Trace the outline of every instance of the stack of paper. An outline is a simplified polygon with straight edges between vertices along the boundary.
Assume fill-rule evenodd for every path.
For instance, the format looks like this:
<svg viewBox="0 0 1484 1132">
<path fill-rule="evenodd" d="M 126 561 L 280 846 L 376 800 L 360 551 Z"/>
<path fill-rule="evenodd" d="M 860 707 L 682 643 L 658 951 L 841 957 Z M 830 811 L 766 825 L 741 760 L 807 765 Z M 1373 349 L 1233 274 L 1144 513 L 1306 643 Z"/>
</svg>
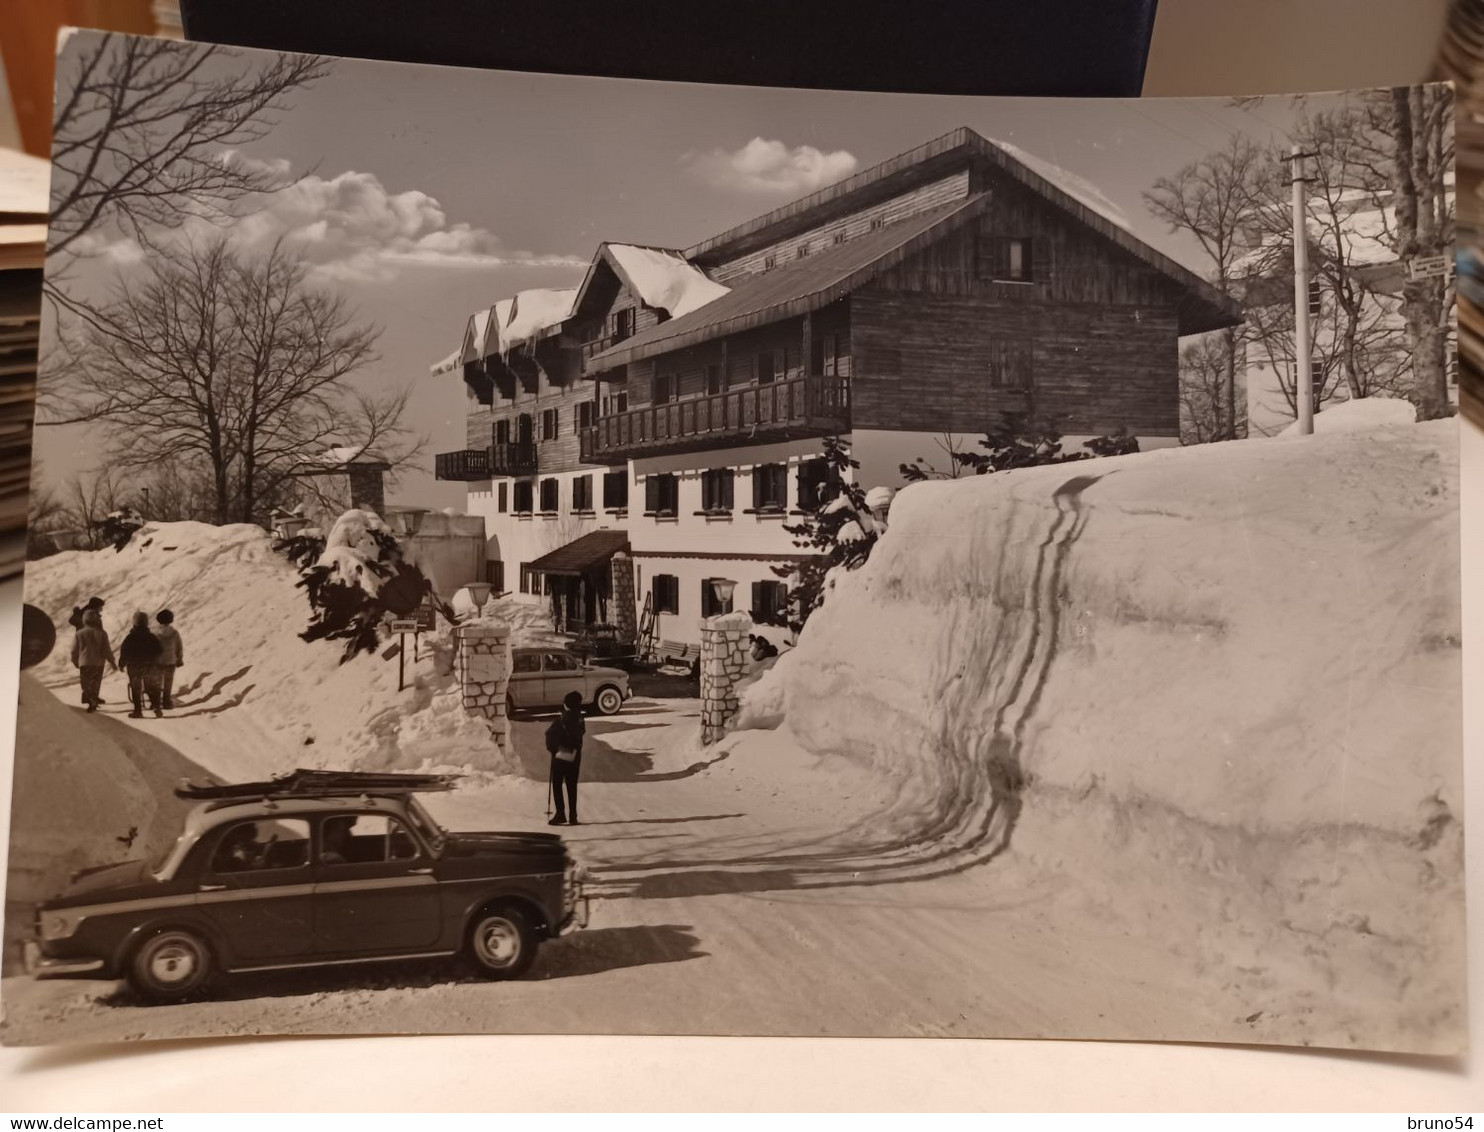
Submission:
<svg viewBox="0 0 1484 1132">
<path fill-rule="evenodd" d="M 45 260 L 49 173 L 49 163 L 20 152 L 0 149 L 0 578 L 17 574 L 23 566 L 32 432 L 38 353 L 43 264 Z"/>
</svg>

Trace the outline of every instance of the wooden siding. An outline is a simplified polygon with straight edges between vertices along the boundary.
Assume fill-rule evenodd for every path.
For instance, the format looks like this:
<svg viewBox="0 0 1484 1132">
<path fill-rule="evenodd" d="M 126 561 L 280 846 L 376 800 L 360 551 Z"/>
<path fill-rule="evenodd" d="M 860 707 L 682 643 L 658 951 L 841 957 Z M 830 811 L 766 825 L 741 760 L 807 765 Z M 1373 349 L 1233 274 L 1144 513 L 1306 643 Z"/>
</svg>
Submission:
<svg viewBox="0 0 1484 1132">
<path fill-rule="evenodd" d="M 469 415 L 469 447 L 488 447 L 492 441 L 495 423 L 502 419 L 510 421 L 510 439 L 516 439 L 517 418 L 525 413 L 532 417 L 532 436 L 537 446 L 538 474 L 572 471 L 582 466 L 579 457 L 579 436 L 576 421 L 577 405 L 594 400 L 595 384 L 581 377 L 577 350 L 559 349 L 552 341 L 538 345 L 539 374 L 534 391 L 528 391 L 523 383 L 516 383 L 513 399 L 497 395 L 494 408 Z M 557 427 L 555 440 L 541 440 L 541 416 L 549 408 L 557 411 Z"/>
<path fill-rule="evenodd" d="M 1066 303 L 1044 305 L 985 297 L 866 290 L 852 297 L 852 421 L 854 428 L 981 433 L 1002 411 L 1029 409 L 1059 417 L 1063 432 L 1102 434 L 1123 428 L 1140 435 L 1177 435 L 1178 417 L 1176 316 L 1172 308 Z M 1003 385 L 991 365 L 1008 344 L 1026 344 L 1031 362 L 1031 395 L 1018 382 Z"/>
<path fill-rule="evenodd" d="M 968 196 L 969 172 L 965 169 L 949 176 L 835 219 L 826 220 L 804 232 L 791 235 L 735 258 L 724 260 L 708 268 L 708 274 L 719 283 L 733 286 L 738 279 L 764 271 L 766 258 L 774 256 L 778 267 L 797 257 L 800 246 L 808 243 L 815 254 L 832 246 L 836 233 L 843 233 L 848 241 L 870 231 L 873 221 L 889 224 Z"/>
</svg>

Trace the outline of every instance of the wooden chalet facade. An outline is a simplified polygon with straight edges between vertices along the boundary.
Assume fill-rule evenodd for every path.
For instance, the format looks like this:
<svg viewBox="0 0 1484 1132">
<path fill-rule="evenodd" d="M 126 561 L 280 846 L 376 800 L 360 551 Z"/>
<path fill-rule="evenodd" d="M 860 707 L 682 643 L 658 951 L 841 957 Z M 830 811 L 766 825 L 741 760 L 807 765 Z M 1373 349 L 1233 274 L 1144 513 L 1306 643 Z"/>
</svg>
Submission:
<svg viewBox="0 0 1484 1132">
<path fill-rule="evenodd" d="M 573 523 L 627 530 L 639 604 L 677 620 L 663 635 L 694 641 L 700 617 L 717 611 L 714 580 L 737 582 L 735 603 L 767 616 L 782 598 L 773 568 L 797 554 L 781 522 L 814 505 L 822 437 L 847 436 L 865 486 L 901 481 L 897 465 L 927 451 L 945 433 L 975 440 L 1006 409 L 1054 416 L 1069 439 L 1127 430 L 1147 447 L 1179 442 L 1178 339 L 1240 322 L 1232 304 L 1202 280 L 1123 229 L 1072 179 L 1034 159 L 962 129 L 683 251 L 604 244 L 565 316 L 514 350 L 491 351 L 472 320 L 461 358 L 472 398 L 467 450 L 440 456 L 440 477 L 468 479 L 471 505 L 485 511 L 502 559 L 512 524 L 546 521 L 559 526 L 565 542 L 586 533 Z M 534 467 L 501 454 L 501 420 L 511 437 L 533 436 Z M 524 482 L 531 513 L 506 510 L 504 495 Z"/>
</svg>

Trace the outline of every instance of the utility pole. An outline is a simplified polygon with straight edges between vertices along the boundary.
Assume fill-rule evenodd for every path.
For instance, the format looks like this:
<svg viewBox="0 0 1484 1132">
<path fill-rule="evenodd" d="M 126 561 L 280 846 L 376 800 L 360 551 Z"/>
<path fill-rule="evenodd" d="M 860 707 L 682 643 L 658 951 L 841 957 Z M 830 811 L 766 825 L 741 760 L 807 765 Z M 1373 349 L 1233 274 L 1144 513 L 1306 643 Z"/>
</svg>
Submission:
<svg viewBox="0 0 1484 1132">
<path fill-rule="evenodd" d="M 1298 430 L 1301 435 L 1313 434 L 1313 390 L 1311 329 L 1309 319 L 1309 272 L 1306 215 L 1306 158 L 1310 156 L 1296 144 L 1290 153 L 1293 220 L 1294 292 L 1296 384 L 1296 405 Z"/>
</svg>

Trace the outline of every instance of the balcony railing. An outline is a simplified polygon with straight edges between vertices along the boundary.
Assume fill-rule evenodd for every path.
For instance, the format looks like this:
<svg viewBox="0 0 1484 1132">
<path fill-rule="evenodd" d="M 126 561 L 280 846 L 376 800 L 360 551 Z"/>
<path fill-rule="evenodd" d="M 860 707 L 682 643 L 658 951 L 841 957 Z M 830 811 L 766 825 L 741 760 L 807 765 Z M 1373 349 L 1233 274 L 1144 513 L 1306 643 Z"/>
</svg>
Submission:
<svg viewBox="0 0 1484 1132">
<path fill-rule="evenodd" d="M 473 449 L 435 454 L 435 478 L 439 480 L 465 482 L 477 481 L 490 478 L 489 451 L 484 449 Z"/>
<path fill-rule="evenodd" d="M 837 377 L 809 376 L 657 405 L 600 418 L 596 426 L 581 433 L 581 460 L 586 463 L 616 462 L 639 455 L 730 446 L 794 436 L 823 435 L 850 430 L 849 379 Z"/>
<path fill-rule="evenodd" d="M 489 466 L 491 474 L 497 476 L 516 476 L 534 474 L 537 468 L 536 447 L 534 442 L 495 442 L 489 451 Z"/>
</svg>

